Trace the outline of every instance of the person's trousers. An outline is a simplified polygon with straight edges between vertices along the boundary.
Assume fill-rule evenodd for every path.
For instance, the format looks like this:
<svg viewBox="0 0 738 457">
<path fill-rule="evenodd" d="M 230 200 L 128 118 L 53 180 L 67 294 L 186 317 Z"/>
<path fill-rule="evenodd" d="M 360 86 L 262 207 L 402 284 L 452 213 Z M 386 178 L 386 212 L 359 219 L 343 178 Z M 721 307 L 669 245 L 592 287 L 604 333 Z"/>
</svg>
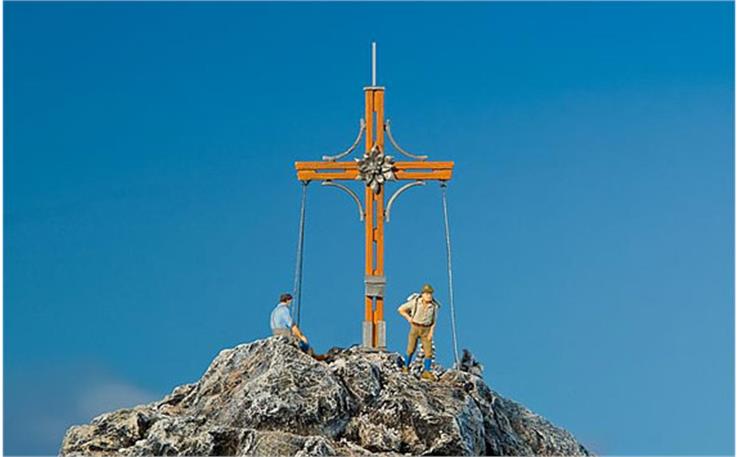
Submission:
<svg viewBox="0 0 738 457">
<path fill-rule="evenodd" d="M 290 338 L 296 342 L 298 346 L 303 352 L 307 352 L 310 348 L 309 344 L 294 336 L 294 334 L 288 329 L 284 329 L 281 328 L 277 329 L 272 329 L 273 336 L 286 336 Z"/>
<path fill-rule="evenodd" d="M 414 354 L 417 344 L 417 340 L 420 339 L 425 358 L 433 358 L 432 340 L 430 334 L 431 326 L 426 327 L 415 324 L 411 324 L 411 326 L 408 338 L 407 354 L 410 355 Z"/>
</svg>

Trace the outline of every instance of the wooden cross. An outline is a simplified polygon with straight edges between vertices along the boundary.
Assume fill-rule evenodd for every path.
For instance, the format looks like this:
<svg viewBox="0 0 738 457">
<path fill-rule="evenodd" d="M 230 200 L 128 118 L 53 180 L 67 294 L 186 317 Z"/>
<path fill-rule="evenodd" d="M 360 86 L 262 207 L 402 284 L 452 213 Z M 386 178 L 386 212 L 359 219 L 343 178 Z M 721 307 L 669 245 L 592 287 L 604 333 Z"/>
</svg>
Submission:
<svg viewBox="0 0 738 457">
<path fill-rule="evenodd" d="M 384 121 L 384 87 L 376 86 L 376 44 L 372 42 L 372 85 L 364 88 L 365 116 L 360 122 L 359 134 L 351 147 L 345 151 L 334 156 L 324 156 L 322 161 L 296 162 L 297 178 L 304 183 L 321 180 L 323 185 L 333 186 L 349 194 L 358 205 L 360 218 L 365 224 L 365 311 L 362 329 L 362 342 L 365 347 L 386 348 L 386 327 L 383 314 L 384 296 L 386 280 L 384 273 L 384 224 L 389 221 L 391 206 L 399 194 L 410 188 L 430 180 L 447 181 L 451 179 L 454 162 L 426 162 L 427 157 L 410 153 L 399 147 L 392 136 L 389 119 Z M 384 154 L 385 133 L 394 147 L 401 153 L 415 160 L 395 162 L 392 157 Z M 352 161 L 338 161 L 356 148 L 361 138 L 365 134 L 365 152 L 363 158 Z M 363 208 L 357 194 L 345 185 L 335 182 L 361 180 L 365 183 Z M 394 181 L 410 181 L 396 190 L 385 205 L 385 182 Z"/>
</svg>

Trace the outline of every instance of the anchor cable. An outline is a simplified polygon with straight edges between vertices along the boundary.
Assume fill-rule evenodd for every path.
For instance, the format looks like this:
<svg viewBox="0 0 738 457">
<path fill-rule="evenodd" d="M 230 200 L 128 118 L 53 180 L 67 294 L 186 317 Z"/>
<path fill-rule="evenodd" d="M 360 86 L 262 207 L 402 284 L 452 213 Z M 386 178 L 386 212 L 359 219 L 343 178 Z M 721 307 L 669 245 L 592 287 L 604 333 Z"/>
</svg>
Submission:
<svg viewBox="0 0 738 457">
<path fill-rule="evenodd" d="M 301 306 L 302 277 L 304 250 L 305 216 L 306 201 L 307 193 L 307 187 L 310 181 L 302 181 L 302 194 L 300 212 L 298 238 L 296 257 L 294 280 L 293 294 L 295 298 L 295 306 L 294 310 L 296 315 L 296 319 L 298 328 L 300 324 Z"/>
<path fill-rule="evenodd" d="M 441 181 L 442 201 L 445 233 L 447 261 L 448 284 L 451 320 L 452 328 L 452 340 L 456 367 L 459 368 L 459 356 L 457 340 L 456 320 L 456 316 L 454 300 L 453 283 L 451 247 L 448 212 L 447 197 L 447 181 Z"/>
</svg>

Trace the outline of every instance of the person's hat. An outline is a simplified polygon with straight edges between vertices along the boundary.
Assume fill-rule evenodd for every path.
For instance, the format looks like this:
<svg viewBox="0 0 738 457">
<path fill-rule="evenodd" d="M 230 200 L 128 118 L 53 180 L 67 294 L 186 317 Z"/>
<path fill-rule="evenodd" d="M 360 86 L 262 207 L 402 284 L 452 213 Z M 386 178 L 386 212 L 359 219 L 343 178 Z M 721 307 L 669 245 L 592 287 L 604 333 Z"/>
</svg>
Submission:
<svg viewBox="0 0 738 457">
<path fill-rule="evenodd" d="M 434 291 L 431 285 L 429 284 L 425 284 L 422 286 L 421 293 L 429 292 L 427 293 L 433 293 Z"/>
</svg>

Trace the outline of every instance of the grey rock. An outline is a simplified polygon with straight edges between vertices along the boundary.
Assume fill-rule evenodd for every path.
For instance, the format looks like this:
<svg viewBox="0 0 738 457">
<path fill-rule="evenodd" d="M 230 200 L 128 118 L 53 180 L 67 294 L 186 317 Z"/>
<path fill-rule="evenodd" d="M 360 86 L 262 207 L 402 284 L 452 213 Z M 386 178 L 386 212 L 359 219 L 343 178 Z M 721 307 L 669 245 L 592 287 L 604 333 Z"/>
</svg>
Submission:
<svg viewBox="0 0 738 457">
<path fill-rule="evenodd" d="M 473 355 L 468 349 L 463 349 L 462 357 L 459 361 L 458 368 L 460 370 L 471 374 L 477 376 L 481 377 L 483 374 L 484 367 Z"/>
<path fill-rule="evenodd" d="M 339 434 L 349 420 L 354 400 L 338 377 L 333 375 L 328 365 L 316 362 L 309 356 L 296 349 L 286 337 L 275 337 L 221 351 L 196 385 L 181 401 L 180 407 L 186 409 L 189 414 L 205 417 L 214 423 L 233 427 L 285 431 L 302 435 L 320 435 L 333 438 Z"/>
<path fill-rule="evenodd" d="M 427 381 L 401 371 L 402 359 L 399 354 L 354 347 L 347 349 L 332 349 L 327 362 L 318 362 L 300 351 L 289 338 L 272 337 L 221 351 L 198 382 L 177 387 L 162 400 L 101 415 L 84 425 L 73 426 L 67 430 L 60 449 L 61 456 L 222 455 L 278 455 L 311 456 L 394 454 L 432 455 L 589 455 L 573 436 L 522 406 L 493 392 L 477 374 L 482 372 L 469 353 L 468 370 L 445 370 L 434 363 L 433 371 L 439 376 L 438 381 Z"/>
</svg>

